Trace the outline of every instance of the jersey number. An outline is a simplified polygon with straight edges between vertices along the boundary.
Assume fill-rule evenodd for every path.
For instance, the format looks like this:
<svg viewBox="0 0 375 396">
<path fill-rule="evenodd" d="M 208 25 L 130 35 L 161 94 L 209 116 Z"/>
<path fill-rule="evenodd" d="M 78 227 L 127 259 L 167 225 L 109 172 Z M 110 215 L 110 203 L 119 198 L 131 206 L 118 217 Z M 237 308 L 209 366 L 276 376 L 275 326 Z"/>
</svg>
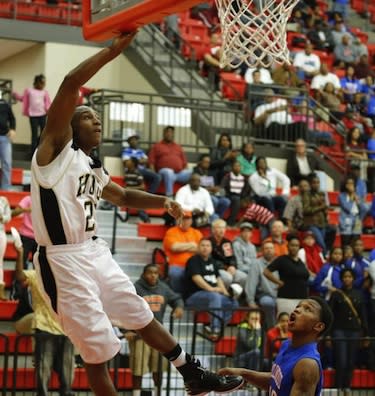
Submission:
<svg viewBox="0 0 375 396">
<path fill-rule="evenodd" d="M 93 231 L 95 228 L 95 221 L 93 217 L 94 210 L 93 209 L 93 203 L 90 201 L 85 201 L 84 206 L 85 211 L 86 215 L 86 224 L 85 231 Z"/>
</svg>

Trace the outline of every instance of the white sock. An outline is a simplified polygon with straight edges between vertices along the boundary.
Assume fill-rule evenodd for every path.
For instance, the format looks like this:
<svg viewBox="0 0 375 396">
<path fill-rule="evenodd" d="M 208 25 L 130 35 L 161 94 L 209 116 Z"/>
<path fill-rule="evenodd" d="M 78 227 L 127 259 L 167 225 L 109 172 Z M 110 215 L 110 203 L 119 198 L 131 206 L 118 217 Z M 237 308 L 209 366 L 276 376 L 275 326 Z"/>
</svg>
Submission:
<svg viewBox="0 0 375 396">
<path fill-rule="evenodd" d="M 184 350 L 182 350 L 180 354 L 175 360 L 169 362 L 172 364 L 177 368 L 182 366 L 186 364 L 187 363 L 186 358 L 186 354 Z"/>
</svg>

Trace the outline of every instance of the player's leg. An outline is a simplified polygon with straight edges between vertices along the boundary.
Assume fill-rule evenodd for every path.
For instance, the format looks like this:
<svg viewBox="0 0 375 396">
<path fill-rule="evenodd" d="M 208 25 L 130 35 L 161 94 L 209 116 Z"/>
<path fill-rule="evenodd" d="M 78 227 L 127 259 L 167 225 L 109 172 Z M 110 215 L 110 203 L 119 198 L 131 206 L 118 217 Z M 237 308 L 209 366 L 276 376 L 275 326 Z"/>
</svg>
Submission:
<svg viewBox="0 0 375 396">
<path fill-rule="evenodd" d="M 107 362 L 102 363 L 94 364 L 85 363 L 85 367 L 89 383 L 89 384 L 95 395 L 100 396 L 117 396 L 117 393 L 115 389 L 111 379 L 108 371 Z"/>
</svg>

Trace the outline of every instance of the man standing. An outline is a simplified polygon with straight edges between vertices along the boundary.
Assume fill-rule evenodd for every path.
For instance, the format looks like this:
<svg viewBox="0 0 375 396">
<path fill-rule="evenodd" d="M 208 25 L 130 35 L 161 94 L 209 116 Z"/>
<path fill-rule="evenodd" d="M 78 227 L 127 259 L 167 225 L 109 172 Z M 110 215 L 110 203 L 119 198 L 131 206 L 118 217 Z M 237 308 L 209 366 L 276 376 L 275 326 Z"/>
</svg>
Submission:
<svg viewBox="0 0 375 396">
<path fill-rule="evenodd" d="M 174 142 L 174 132 L 175 128 L 172 126 L 166 126 L 163 131 L 163 139 L 159 142 L 153 145 L 149 153 L 149 161 L 150 169 L 157 171 L 164 181 L 165 189 L 165 193 L 167 197 L 173 196 L 173 187 L 175 182 L 179 182 L 183 184 L 187 183 L 191 175 L 191 170 L 187 169 L 187 162 L 185 154 L 181 146 Z"/>
<path fill-rule="evenodd" d="M 273 243 L 270 241 L 264 241 L 262 245 L 262 256 L 255 261 L 250 272 L 247 277 L 245 287 L 245 291 L 247 302 L 250 308 L 258 308 L 259 305 L 263 309 L 265 316 L 265 328 L 268 329 L 275 325 L 277 288 L 275 284 L 268 280 L 264 275 L 264 270 L 276 257 Z"/>
<path fill-rule="evenodd" d="M 14 139 L 15 135 L 16 122 L 11 106 L 5 100 L 1 98 L 1 90 L 0 93 L 0 150 L 1 172 L 1 177 L 0 190 L 8 190 L 11 185 L 12 152 L 12 143 Z"/>
<path fill-rule="evenodd" d="M 237 264 L 237 268 L 247 274 L 252 271 L 253 264 L 256 259 L 257 255 L 255 246 L 251 242 L 253 226 L 250 222 L 244 222 L 240 224 L 240 234 L 233 242 L 233 249 Z"/>
<path fill-rule="evenodd" d="M 285 341 L 282 345 L 279 353 L 273 363 L 271 372 L 261 372 L 239 368 L 225 368 L 220 370 L 220 374 L 240 375 L 248 382 L 263 390 L 266 390 L 270 396 L 299 396 L 303 395 L 316 396 L 320 396 L 323 385 L 323 376 L 320 355 L 317 349 L 317 340 L 328 331 L 333 321 L 333 315 L 326 301 L 319 297 L 314 296 L 301 301 L 291 314 L 288 323 L 288 329 L 292 334 L 292 338 Z"/>
</svg>

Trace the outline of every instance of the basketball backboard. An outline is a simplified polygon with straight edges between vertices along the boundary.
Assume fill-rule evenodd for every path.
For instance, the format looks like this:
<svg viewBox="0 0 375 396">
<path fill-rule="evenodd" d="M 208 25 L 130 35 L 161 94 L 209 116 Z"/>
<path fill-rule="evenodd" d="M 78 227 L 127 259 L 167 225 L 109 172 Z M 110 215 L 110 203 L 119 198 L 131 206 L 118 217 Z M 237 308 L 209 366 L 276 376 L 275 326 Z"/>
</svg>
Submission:
<svg viewBox="0 0 375 396">
<path fill-rule="evenodd" d="M 144 25 L 162 20 L 165 16 L 183 11 L 203 2 L 202 0 L 82 0 L 82 15 L 83 35 L 86 40 L 95 41 L 102 41 L 107 40 L 123 32 L 131 31 Z"/>
</svg>

